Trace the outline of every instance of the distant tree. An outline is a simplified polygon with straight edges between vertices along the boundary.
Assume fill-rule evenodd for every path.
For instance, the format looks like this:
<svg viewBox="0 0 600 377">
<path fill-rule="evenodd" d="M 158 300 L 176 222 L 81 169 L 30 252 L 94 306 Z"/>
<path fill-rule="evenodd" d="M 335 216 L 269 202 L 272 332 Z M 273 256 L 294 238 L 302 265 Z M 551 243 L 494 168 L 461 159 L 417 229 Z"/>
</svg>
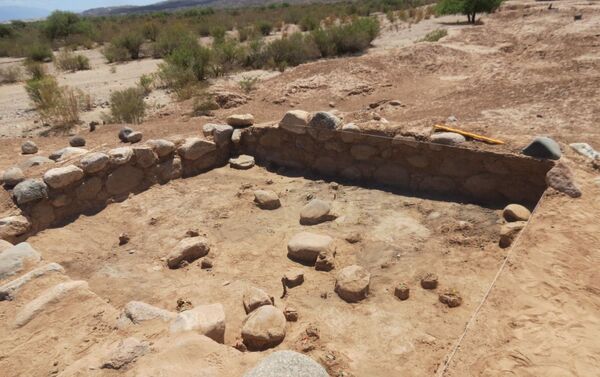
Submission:
<svg viewBox="0 0 600 377">
<path fill-rule="evenodd" d="M 438 4 L 436 10 L 439 15 L 454 14 L 463 14 L 467 16 L 468 22 L 474 24 L 476 20 L 476 14 L 484 12 L 488 13 L 494 11 L 499 7 L 503 0 L 441 0 Z"/>
</svg>

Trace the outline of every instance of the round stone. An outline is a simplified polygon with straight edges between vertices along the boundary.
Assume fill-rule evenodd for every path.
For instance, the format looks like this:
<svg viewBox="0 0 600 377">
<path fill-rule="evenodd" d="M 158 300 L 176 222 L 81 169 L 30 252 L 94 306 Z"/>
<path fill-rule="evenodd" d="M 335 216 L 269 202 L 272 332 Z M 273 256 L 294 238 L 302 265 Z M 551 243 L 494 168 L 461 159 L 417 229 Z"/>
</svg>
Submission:
<svg viewBox="0 0 600 377">
<path fill-rule="evenodd" d="M 271 305 L 266 305 L 260 307 L 249 314 L 244 322 L 241 335 L 244 343 L 249 350 L 264 350 L 275 346 L 281 343 L 285 337 L 286 331 L 286 320 L 285 316 L 281 310 Z"/>
<path fill-rule="evenodd" d="M 255 198 L 254 201 L 258 207 L 262 209 L 271 210 L 279 208 L 281 205 L 278 195 L 274 192 L 269 190 L 256 190 L 254 193 Z"/>
<path fill-rule="evenodd" d="M 504 208 L 503 212 L 503 216 L 505 220 L 509 222 L 522 221 L 526 221 L 530 218 L 531 213 L 527 208 L 521 205 L 517 204 L 510 204 Z"/>
<path fill-rule="evenodd" d="M 21 148 L 22 154 L 28 155 L 26 154 L 34 154 L 38 152 L 38 148 L 36 144 L 33 141 L 29 140 L 27 141 L 25 141 L 21 146 Z"/>
<path fill-rule="evenodd" d="M 368 296 L 370 281 L 370 273 L 361 266 L 353 265 L 344 268 L 339 272 L 336 281 L 335 290 L 339 297 L 347 302 L 352 303 L 360 301 L 364 299 Z"/>
<path fill-rule="evenodd" d="M 20 168 L 16 167 L 11 167 L 4 172 L 2 179 L 4 185 L 8 187 L 14 187 L 25 179 L 23 172 Z"/>
<path fill-rule="evenodd" d="M 82 147 L 86 145 L 86 140 L 81 136 L 73 136 L 69 141 L 70 146 L 73 147 Z"/>
</svg>

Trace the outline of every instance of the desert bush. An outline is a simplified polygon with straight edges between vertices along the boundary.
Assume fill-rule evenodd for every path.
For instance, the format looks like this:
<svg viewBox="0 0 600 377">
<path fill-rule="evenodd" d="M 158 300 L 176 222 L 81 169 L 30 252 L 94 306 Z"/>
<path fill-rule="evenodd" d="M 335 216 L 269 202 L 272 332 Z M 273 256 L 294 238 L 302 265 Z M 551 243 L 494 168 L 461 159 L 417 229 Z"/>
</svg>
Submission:
<svg viewBox="0 0 600 377">
<path fill-rule="evenodd" d="M 110 97 L 110 103 L 111 117 L 113 122 L 122 123 L 130 123 L 137 124 L 142 123 L 145 114 L 144 91 L 138 87 L 133 87 L 123 90 L 113 92 Z"/>
<path fill-rule="evenodd" d="M 295 33 L 287 37 L 277 40 L 276 40 L 267 45 L 266 44 L 267 65 L 282 70 L 290 66 L 295 66 L 303 63 L 307 61 L 315 59 L 319 57 L 319 51 L 313 40 L 310 36 L 306 36 L 300 33 Z"/>
<path fill-rule="evenodd" d="M 216 102 L 213 97 L 207 94 L 202 90 L 198 95 L 194 97 L 192 108 L 192 116 L 211 116 L 213 111 L 219 109 L 219 105 Z"/>
<path fill-rule="evenodd" d="M 111 41 L 111 45 L 121 50 L 121 51 L 126 50 L 129 58 L 135 60 L 140 57 L 140 52 L 144 39 L 141 33 L 136 31 L 130 31 L 122 34 Z"/>
<path fill-rule="evenodd" d="M 145 96 L 149 95 L 152 91 L 154 82 L 154 77 L 151 75 L 142 75 L 139 80 L 138 84 L 138 88 L 139 86 L 143 92 Z"/>
<path fill-rule="evenodd" d="M 436 42 L 447 35 L 447 30 L 445 29 L 436 29 L 426 34 L 422 41 L 429 42 Z"/>
<path fill-rule="evenodd" d="M 220 26 L 216 26 L 211 30 L 210 34 L 213 38 L 213 44 L 219 44 L 225 41 L 226 30 L 224 27 Z"/>
<path fill-rule="evenodd" d="M 22 71 L 20 67 L 15 65 L 16 66 L 11 66 L 4 68 L 0 68 L 0 84 L 9 84 L 19 82 L 22 76 Z"/>
<path fill-rule="evenodd" d="M 89 60 L 86 56 L 80 54 L 76 54 L 66 49 L 64 49 L 57 55 L 55 60 L 55 64 L 60 70 L 74 72 L 82 70 L 91 70 Z"/>
<path fill-rule="evenodd" d="M 273 29 L 273 25 L 271 22 L 263 20 L 257 23 L 257 28 L 263 36 L 267 36 L 270 35 L 270 34 Z"/>
<path fill-rule="evenodd" d="M 214 46 L 212 51 L 211 68 L 214 76 L 221 76 L 229 72 L 238 67 L 242 66 L 245 60 L 245 50 L 235 39 L 227 39 L 223 42 Z"/>
<path fill-rule="evenodd" d="M 248 40 L 256 39 L 259 35 L 259 34 L 253 26 L 245 26 L 247 27 L 242 27 L 238 29 L 238 39 L 240 42 L 244 42 Z"/>
<path fill-rule="evenodd" d="M 116 46 L 111 44 L 102 49 L 102 53 L 109 63 L 122 62 L 130 60 L 130 55 L 127 49 L 123 47 Z"/>
<path fill-rule="evenodd" d="M 450 14 L 456 14 L 460 13 L 466 15 L 469 23 L 476 23 L 476 14 L 479 13 L 486 12 L 490 13 L 496 10 L 501 4 L 503 0 L 441 0 L 437 5 L 436 12 L 441 15 Z"/>
<path fill-rule="evenodd" d="M 171 54 L 175 49 L 184 44 L 192 43 L 195 41 L 195 37 L 181 24 L 177 24 L 172 26 L 167 27 L 160 32 L 153 47 L 153 53 L 154 57 L 164 57 Z"/>
<path fill-rule="evenodd" d="M 10 25 L 0 24 L 0 38 L 4 38 L 12 36 L 13 32 L 13 30 Z"/>
<path fill-rule="evenodd" d="M 56 79 L 52 76 L 47 75 L 39 79 L 32 79 L 27 82 L 25 88 L 29 97 L 43 121 L 51 124 L 54 128 L 67 129 L 79 122 L 79 112 L 82 105 L 80 99 L 85 97 L 81 91 L 66 87 L 59 87 Z"/>
<path fill-rule="evenodd" d="M 258 77 L 245 76 L 240 80 L 239 85 L 242 90 L 247 94 L 251 92 L 256 89 L 256 85 L 259 81 Z"/>
<path fill-rule="evenodd" d="M 157 41 L 158 37 L 160 34 L 160 27 L 158 23 L 154 21 L 150 21 L 145 23 L 142 27 L 142 33 L 144 37 L 145 38 L 153 42 Z"/>
<path fill-rule="evenodd" d="M 318 20 L 313 16 L 305 16 L 300 20 L 299 27 L 300 27 L 302 31 L 311 31 L 317 29 L 319 26 L 319 20 Z"/>
<path fill-rule="evenodd" d="M 41 42 L 38 42 L 33 44 L 28 48 L 27 53 L 27 59 L 32 61 L 43 62 L 52 60 L 53 56 L 52 50 L 49 44 Z"/>
<path fill-rule="evenodd" d="M 56 11 L 47 17 L 43 28 L 44 32 L 49 39 L 63 38 L 73 34 L 82 32 L 85 27 L 82 24 L 81 18 L 76 14 L 71 12 Z"/>
<path fill-rule="evenodd" d="M 192 81 L 204 81 L 207 77 L 211 56 L 211 52 L 208 48 L 201 46 L 194 40 L 185 43 L 177 48 L 165 59 L 165 63 L 161 64 L 159 68 L 159 76 L 164 86 L 172 88 L 182 88 Z"/>
<path fill-rule="evenodd" d="M 373 18 L 357 18 L 349 23 L 331 27 L 326 29 L 318 29 L 312 33 L 315 42 L 322 56 L 330 56 L 361 52 L 368 48 L 373 40 L 379 35 L 379 22 Z"/>
<path fill-rule="evenodd" d="M 43 63 L 32 61 L 26 61 L 24 65 L 27 72 L 32 80 L 38 80 L 44 77 L 47 73 L 45 65 Z"/>
</svg>

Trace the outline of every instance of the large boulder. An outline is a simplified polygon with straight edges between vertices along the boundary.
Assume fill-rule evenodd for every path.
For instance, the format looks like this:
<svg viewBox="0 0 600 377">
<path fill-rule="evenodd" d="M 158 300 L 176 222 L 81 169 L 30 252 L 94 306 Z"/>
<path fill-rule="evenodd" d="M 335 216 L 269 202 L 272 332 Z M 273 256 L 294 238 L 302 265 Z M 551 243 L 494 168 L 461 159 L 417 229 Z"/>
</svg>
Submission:
<svg viewBox="0 0 600 377">
<path fill-rule="evenodd" d="M 181 157 L 186 160 L 196 160 L 212 152 L 216 151 L 216 144 L 212 142 L 198 138 L 189 138 L 184 141 L 184 143 L 178 148 L 178 152 Z"/>
<path fill-rule="evenodd" d="M 108 151 L 109 160 L 111 164 L 117 166 L 126 164 L 132 159 L 133 155 L 133 149 L 130 147 L 120 147 Z"/>
<path fill-rule="evenodd" d="M 22 182 L 15 186 L 13 190 L 12 194 L 18 205 L 20 205 L 40 200 L 48 197 L 48 189 L 46 184 L 42 180 L 38 179 L 30 179 Z"/>
<path fill-rule="evenodd" d="M 170 141 L 162 139 L 155 140 L 147 140 L 146 145 L 150 146 L 159 158 L 167 157 L 172 154 L 175 150 L 175 144 Z"/>
<path fill-rule="evenodd" d="M 287 112 L 279 123 L 280 128 L 295 134 L 305 134 L 308 124 L 310 116 L 310 113 L 302 110 L 292 110 Z"/>
<path fill-rule="evenodd" d="M 0 253 L 5 250 L 14 246 L 13 244 L 5 240 L 1 239 L 0 240 Z"/>
<path fill-rule="evenodd" d="M 275 192 L 268 190 L 256 190 L 254 193 L 255 198 L 254 201 L 259 208 L 267 210 L 273 210 L 278 208 L 282 205 L 278 196 Z"/>
<path fill-rule="evenodd" d="M 128 133 L 126 141 L 132 144 L 133 144 L 137 143 L 141 141 L 143 137 L 143 133 L 138 131 L 133 131 L 135 132 Z"/>
<path fill-rule="evenodd" d="M 562 154 L 558 143 L 552 139 L 548 137 L 536 137 L 531 143 L 522 150 L 522 153 L 525 155 L 537 158 L 550 159 L 556 160 L 560 159 Z"/>
<path fill-rule="evenodd" d="M 521 205 L 517 204 L 508 204 L 503 210 L 503 216 L 505 220 L 509 222 L 522 221 L 526 221 L 530 218 L 531 213 L 527 208 Z"/>
<path fill-rule="evenodd" d="M 135 168 L 130 165 L 125 165 L 119 167 L 108 175 L 106 182 L 106 189 L 109 194 L 116 195 L 133 191 L 142 182 L 144 175 L 142 170 Z"/>
<path fill-rule="evenodd" d="M 125 127 L 121 128 L 118 134 L 118 138 L 123 142 L 128 142 L 127 138 L 129 134 L 130 134 L 135 131 L 132 128 L 128 127 Z"/>
<path fill-rule="evenodd" d="M 155 320 L 160 320 L 164 322 L 169 322 L 176 318 L 177 314 L 164 309 L 159 308 L 143 302 L 137 301 L 130 301 L 125 306 L 123 310 L 123 315 L 135 324 L 146 321 Z"/>
<path fill-rule="evenodd" d="M 87 155 L 83 157 L 80 161 L 80 165 L 83 170 L 86 174 L 92 174 L 100 172 L 104 170 L 108 166 L 109 160 L 109 156 L 103 153 L 98 152 L 94 152 Z"/>
<path fill-rule="evenodd" d="M 243 377 L 330 377 L 325 369 L 319 364 L 309 357 L 300 353 L 287 350 L 275 352 L 265 358 L 257 365 L 252 369 L 246 373 Z"/>
<path fill-rule="evenodd" d="M 253 115 L 249 114 L 235 114 L 227 117 L 226 121 L 228 125 L 237 128 L 247 127 L 253 125 L 254 123 L 254 119 Z"/>
<path fill-rule="evenodd" d="M 352 303 L 360 301 L 364 299 L 368 296 L 370 281 L 370 273 L 361 266 L 353 265 L 344 268 L 338 273 L 334 291 L 338 294 L 338 296 L 347 302 Z"/>
<path fill-rule="evenodd" d="M 71 185 L 81 180 L 84 176 L 83 170 L 78 167 L 74 165 L 69 165 L 64 167 L 56 168 L 51 169 L 46 172 L 43 177 L 45 183 L 51 188 L 56 189 L 60 189 Z"/>
<path fill-rule="evenodd" d="M 15 186 L 24 180 L 25 178 L 23 171 L 20 168 L 16 167 L 11 167 L 4 172 L 1 180 L 5 186 L 10 188 Z"/>
<path fill-rule="evenodd" d="M 154 165 L 157 161 L 157 156 L 153 150 L 150 146 L 134 146 L 133 150 L 135 158 L 135 165 L 145 169 L 150 167 Z"/>
<path fill-rule="evenodd" d="M 301 232 L 292 237 L 288 243 L 287 247 L 288 251 L 288 257 L 293 260 L 302 263 L 312 265 L 316 263 L 319 254 L 328 252 L 332 246 L 333 240 L 332 238 L 326 235 L 322 235 L 306 232 Z"/>
<path fill-rule="evenodd" d="M 563 193 L 573 198 L 578 198 L 583 194 L 575 183 L 573 175 L 571 171 L 567 165 L 559 161 L 546 175 L 546 183 L 551 187 L 558 191 Z"/>
<path fill-rule="evenodd" d="M 186 331 L 195 331 L 210 338 L 219 343 L 224 343 L 224 336 L 226 327 L 224 307 L 220 304 L 213 304 L 197 306 L 193 309 L 180 312 L 170 326 L 170 332 L 175 333 Z"/>
<path fill-rule="evenodd" d="M 331 213 L 331 204 L 322 200 L 318 199 L 313 199 L 303 207 L 300 213 L 300 224 L 305 225 L 315 225 L 324 222 L 333 220 L 337 219 L 335 215 Z"/>
<path fill-rule="evenodd" d="M 38 152 L 38 148 L 36 144 L 33 141 L 29 140 L 22 143 L 21 148 L 22 154 L 26 155 L 30 154 L 34 154 Z"/>
<path fill-rule="evenodd" d="M 313 114 L 308 124 L 308 128 L 324 129 L 329 130 L 334 130 L 341 124 L 341 120 L 334 115 L 328 112 L 321 111 Z"/>
<path fill-rule="evenodd" d="M 249 314 L 243 323 L 242 332 L 242 338 L 244 343 L 249 350 L 262 350 L 276 346 L 282 342 L 285 337 L 286 331 L 286 319 L 282 311 L 274 306 L 270 305 L 266 305 L 260 307 Z"/>
<path fill-rule="evenodd" d="M 274 302 L 273 297 L 269 296 L 266 292 L 258 288 L 250 287 L 244 292 L 243 297 L 243 302 L 244 308 L 247 314 L 262 306 L 267 305 L 273 305 Z"/>
<path fill-rule="evenodd" d="M 17 216 L 11 216 L 0 219 L 0 239 L 6 239 L 16 237 L 24 234 L 31 229 L 31 224 L 27 218 L 18 214 Z"/>
<path fill-rule="evenodd" d="M 24 267 L 26 263 L 37 263 L 41 258 L 39 253 L 32 248 L 30 244 L 23 242 L 7 249 L 0 253 L 0 281 L 21 271 Z"/>
<path fill-rule="evenodd" d="M 203 237 L 198 236 L 196 237 L 186 238 L 180 241 L 175 248 L 167 257 L 167 264 L 169 268 L 174 269 L 179 268 L 184 261 L 190 263 L 208 254 L 210 247 L 207 239 Z"/>
<path fill-rule="evenodd" d="M 50 154 L 49 159 L 60 162 L 74 157 L 79 156 L 88 152 L 89 151 L 83 148 L 73 147 L 67 147 L 56 151 Z"/>
<path fill-rule="evenodd" d="M 460 134 L 452 132 L 439 132 L 433 134 L 430 138 L 431 142 L 439 144 L 450 145 L 456 145 L 464 143 L 466 140 L 464 136 Z"/>
</svg>

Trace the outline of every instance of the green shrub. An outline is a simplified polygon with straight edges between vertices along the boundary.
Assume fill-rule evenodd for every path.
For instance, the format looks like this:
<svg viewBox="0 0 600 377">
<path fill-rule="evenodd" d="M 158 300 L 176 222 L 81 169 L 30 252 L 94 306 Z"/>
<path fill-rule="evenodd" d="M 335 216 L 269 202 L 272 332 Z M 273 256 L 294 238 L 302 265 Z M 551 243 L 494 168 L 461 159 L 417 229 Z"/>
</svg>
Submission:
<svg viewBox="0 0 600 377">
<path fill-rule="evenodd" d="M 26 61 L 24 65 L 27 72 L 28 73 L 32 80 L 38 80 L 42 78 L 47 75 L 46 69 L 43 63 L 41 63 L 33 61 Z"/>
<path fill-rule="evenodd" d="M 141 47 L 144 41 L 144 39 L 141 33 L 134 31 L 124 33 L 112 40 L 111 45 L 122 50 L 124 49 L 128 52 L 129 58 L 134 60 L 139 59 Z"/>
<path fill-rule="evenodd" d="M 39 42 L 31 45 L 27 52 L 27 56 L 28 60 L 39 62 L 46 62 L 52 60 L 53 56 L 52 50 L 49 44 Z"/>
<path fill-rule="evenodd" d="M 9 25 L 1 24 L 0 25 L 0 38 L 6 38 L 12 36 L 13 32 L 13 30 Z"/>
<path fill-rule="evenodd" d="M 45 76 L 40 79 L 34 79 L 27 81 L 25 88 L 28 95 L 43 121 L 52 124 L 53 128 L 67 129 L 79 122 L 79 114 L 82 104 L 79 99 L 86 98 L 81 91 L 72 89 L 68 87 L 59 87 L 56 79 L 52 76 Z"/>
<path fill-rule="evenodd" d="M 436 12 L 441 15 L 450 14 L 456 14 L 461 13 L 467 16 L 469 23 L 476 23 L 476 14 L 479 13 L 486 12 L 490 13 L 496 10 L 501 4 L 503 0 L 441 0 L 437 5 Z"/>
<path fill-rule="evenodd" d="M 0 84 L 11 84 L 20 81 L 22 74 L 21 68 L 19 66 L 13 65 L 15 66 L 10 66 L 6 68 L 0 68 Z"/>
<path fill-rule="evenodd" d="M 238 40 L 241 42 L 245 42 L 245 41 L 254 39 L 258 37 L 258 33 L 254 27 L 250 26 L 246 26 L 238 29 Z"/>
<path fill-rule="evenodd" d="M 432 31 L 425 35 L 425 37 L 420 41 L 431 42 L 436 42 L 447 35 L 447 30 L 445 29 L 437 29 Z"/>
<path fill-rule="evenodd" d="M 195 41 L 189 41 L 176 48 L 165 60 L 165 63 L 160 65 L 159 72 L 159 77 L 165 86 L 173 88 L 179 88 L 183 87 L 190 81 L 201 81 L 206 79 L 208 73 L 211 56 L 211 52 L 208 48 L 201 46 Z"/>
<path fill-rule="evenodd" d="M 127 49 L 123 47 L 116 46 L 111 44 L 102 49 L 102 53 L 109 63 L 122 62 L 130 60 L 130 55 Z"/>
<path fill-rule="evenodd" d="M 184 44 L 194 43 L 195 37 L 181 24 L 171 26 L 167 27 L 160 32 L 153 47 L 153 53 L 154 57 L 164 57 L 171 54 L 175 49 Z"/>
<path fill-rule="evenodd" d="M 301 19 L 299 25 L 302 31 L 311 31 L 317 29 L 319 26 L 319 22 L 315 17 L 311 16 L 306 16 Z"/>
<path fill-rule="evenodd" d="M 149 95 L 152 91 L 153 86 L 154 82 L 154 77 L 151 75 L 142 75 L 139 80 L 138 85 L 142 90 L 145 96 Z"/>
<path fill-rule="evenodd" d="M 257 23 L 257 28 L 263 36 L 269 36 L 273 28 L 273 24 L 271 22 L 265 21 L 261 21 Z"/>
<path fill-rule="evenodd" d="M 256 89 L 256 85 L 259 81 L 258 77 L 252 77 L 248 76 L 242 78 L 239 83 L 240 88 L 247 94 L 251 92 Z"/>
<path fill-rule="evenodd" d="M 213 38 L 213 44 L 218 44 L 224 42 L 225 38 L 226 32 L 225 28 L 221 26 L 216 26 L 218 27 L 214 27 L 211 31 L 210 34 Z"/>
<path fill-rule="evenodd" d="M 153 42 L 157 41 L 158 37 L 160 34 L 160 27 L 158 23 L 153 21 L 149 21 L 144 24 L 142 28 L 142 33 L 144 37 L 145 38 Z"/>
<path fill-rule="evenodd" d="M 212 68 L 214 76 L 221 76 L 231 71 L 237 67 L 241 67 L 245 60 L 245 50 L 235 39 L 226 39 L 225 41 L 213 47 L 212 56 Z"/>
<path fill-rule="evenodd" d="M 90 65 L 89 60 L 86 56 L 79 54 L 75 54 L 67 49 L 63 49 L 57 56 L 55 60 L 55 64 L 60 70 L 74 72 L 82 70 L 90 70 Z"/>
<path fill-rule="evenodd" d="M 145 113 L 144 92 L 138 87 L 133 87 L 120 91 L 116 91 L 111 94 L 110 99 L 111 116 L 113 121 L 119 123 L 130 123 L 137 124 L 142 123 Z"/>
<path fill-rule="evenodd" d="M 305 36 L 300 33 L 295 33 L 285 38 L 283 38 L 272 42 L 266 46 L 267 60 L 272 67 L 282 70 L 290 66 L 295 66 L 303 63 L 307 61 L 315 59 L 319 57 L 319 51 L 313 40 L 310 36 Z"/>
<path fill-rule="evenodd" d="M 49 16 L 47 18 L 44 24 L 44 32 L 49 39 L 63 38 L 80 31 L 81 25 L 80 26 L 81 20 L 77 14 L 71 12 L 55 11 Z"/>
<path fill-rule="evenodd" d="M 210 96 L 203 92 L 198 96 L 194 97 L 194 101 L 192 107 L 192 116 L 211 116 L 213 111 L 219 109 L 219 106 L 214 99 Z"/>
<path fill-rule="evenodd" d="M 349 23 L 331 27 L 326 29 L 318 29 L 311 33 L 322 56 L 330 56 L 361 52 L 367 49 L 379 33 L 379 22 L 374 18 L 364 17 L 355 19 Z"/>
</svg>

